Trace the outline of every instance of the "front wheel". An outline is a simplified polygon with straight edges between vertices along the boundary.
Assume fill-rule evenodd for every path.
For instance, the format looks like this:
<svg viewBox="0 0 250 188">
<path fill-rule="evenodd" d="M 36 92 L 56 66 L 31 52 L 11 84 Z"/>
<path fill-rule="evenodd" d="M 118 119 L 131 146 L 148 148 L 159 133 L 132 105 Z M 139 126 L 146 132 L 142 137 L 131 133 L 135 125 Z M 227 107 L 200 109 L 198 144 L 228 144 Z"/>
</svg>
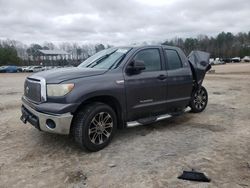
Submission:
<svg viewBox="0 0 250 188">
<path fill-rule="evenodd" d="M 117 121 L 116 114 L 113 109 L 109 106 L 105 104 L 101 103 L 94 103 L 86 106 L 76 114 L 73 125 L 73 133 L 75 141 L 82 147 L 86 148 L 90 151 L 98 151 L 102 149 L 108 145 L 112 138 L 116 130 L 117 125 Z"/>
<path fill-rule="evenodd" d="M 191 112 L 197 113 L 201 112 L 206 108 L 208 100 L 208 95 L 206 90 L 205 87 L 202 86 L 194 92 L 191 98 L 190 105 L 189 105 L 191 109 Z"/>
</svg>

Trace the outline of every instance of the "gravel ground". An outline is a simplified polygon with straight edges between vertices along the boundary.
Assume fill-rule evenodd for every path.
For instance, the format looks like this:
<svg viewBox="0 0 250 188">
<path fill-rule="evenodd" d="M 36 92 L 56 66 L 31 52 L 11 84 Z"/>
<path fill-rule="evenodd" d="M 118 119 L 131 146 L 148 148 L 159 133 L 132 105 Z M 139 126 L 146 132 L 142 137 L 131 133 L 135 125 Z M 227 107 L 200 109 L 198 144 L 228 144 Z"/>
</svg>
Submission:
<svg viewBox="0 0 250 188">
<path fill-rule="evenodd" d="M 20 120 L 20 100 L 23 90 L 23 82 L 27 74 L 0 74 L 0 188 L 21 187 L 129 187 L 218 187 L 233 188 L 250 187 L 250 76 L 250 64 L 231 64 L 214 66 L 216 73 L 207 75 L 204 84 L 209 94 L 209 102 L 205 112 L 198 114 L 188 113 L 178 117 L 146 126 L 125 129 L 118 132 L 109 146 L 103 150 L 95 153 L 90 153 L 80 150 L 70 137 L 40 132 L 31 126 L 22 124 Z M 213 180 L 209 183 L 198 183 L 176 179 L 183 171 L 192 169 L 204 172 Z"/>
</svg>

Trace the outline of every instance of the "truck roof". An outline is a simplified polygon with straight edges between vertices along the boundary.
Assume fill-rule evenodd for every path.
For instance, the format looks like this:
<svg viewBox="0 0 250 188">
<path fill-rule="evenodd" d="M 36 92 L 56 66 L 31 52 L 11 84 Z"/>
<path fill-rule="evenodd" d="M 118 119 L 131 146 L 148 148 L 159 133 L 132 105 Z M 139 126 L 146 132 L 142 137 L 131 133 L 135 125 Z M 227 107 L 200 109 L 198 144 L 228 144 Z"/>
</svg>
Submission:
<svg viewBox="0 0 250 188">
<path fill-rule="evenodd" d="M 136 49 L 148 47 L 156 48 L 161 47 L 171 49 L 175 49 L 175 50 L 179 49 L 177 50 L 181 49 L 179 47 L 164 45 L 130 45 L 126 46 L 120 46 L 116 48 L 131 48 Z"/>
</svg>

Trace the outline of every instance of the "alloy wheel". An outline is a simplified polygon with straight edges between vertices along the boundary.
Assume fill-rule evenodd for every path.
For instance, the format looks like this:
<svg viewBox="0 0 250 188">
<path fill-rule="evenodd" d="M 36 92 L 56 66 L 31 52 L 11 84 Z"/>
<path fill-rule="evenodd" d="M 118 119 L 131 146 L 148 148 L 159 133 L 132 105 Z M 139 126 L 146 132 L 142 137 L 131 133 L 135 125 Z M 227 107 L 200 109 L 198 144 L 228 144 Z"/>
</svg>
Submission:
<svg viewBox="0 0 250 188">
<path fill-rule="evenodd" d="M 202 89 L 200 89 L 195 93 L 194 98 L 194 104 L 197 109 L 203 109 L 205 107 L 207 99 L 207 96 L 204 90 Z"/>
<path fill-rule="evenodd" d="M 91 121 L 89 127 L 89 132 L 88 134 L 90 139 L 93 144 L 97 144 L 98 145 L 102 144 L 108 140 L 108 139 L 111 135 L 113 127 L 113 121 L 112 117 L 109 113 L 105 112 L 101 112 L 97 114 L 96 114 Z"/>
</svg>

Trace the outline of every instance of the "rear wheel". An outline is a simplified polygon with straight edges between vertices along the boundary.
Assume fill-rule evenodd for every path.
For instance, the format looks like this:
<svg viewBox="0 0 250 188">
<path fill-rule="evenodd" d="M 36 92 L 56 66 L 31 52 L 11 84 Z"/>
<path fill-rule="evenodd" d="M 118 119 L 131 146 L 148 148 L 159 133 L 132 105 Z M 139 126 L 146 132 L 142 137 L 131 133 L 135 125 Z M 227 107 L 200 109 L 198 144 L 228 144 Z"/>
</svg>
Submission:
<svg viewBox="0 0 250 188">
<path fill-rule="evenodd" d="M 191 99 L 190 104 L 191 112 L 197 113 L 201 112 L 206 108 L 208 100 L 208 95 L 206 90 L 202 85 L 200 88 L 195 91 Z"/>
<path fill-rule="evenodd" d="M 113 109 L 109 106 L 105 104 L 101 103 L 94 103 L 85 107 L 77 113 L 77 114 L 74 120 L 73 127 L 74 138 L 78 145 L 87 149 L 90 151 L 98 151 L 102 149 L 108 145 L 112 138 L 116 130 L 117 124 L 117 120 L 116 115 Z"/>
</svg>

